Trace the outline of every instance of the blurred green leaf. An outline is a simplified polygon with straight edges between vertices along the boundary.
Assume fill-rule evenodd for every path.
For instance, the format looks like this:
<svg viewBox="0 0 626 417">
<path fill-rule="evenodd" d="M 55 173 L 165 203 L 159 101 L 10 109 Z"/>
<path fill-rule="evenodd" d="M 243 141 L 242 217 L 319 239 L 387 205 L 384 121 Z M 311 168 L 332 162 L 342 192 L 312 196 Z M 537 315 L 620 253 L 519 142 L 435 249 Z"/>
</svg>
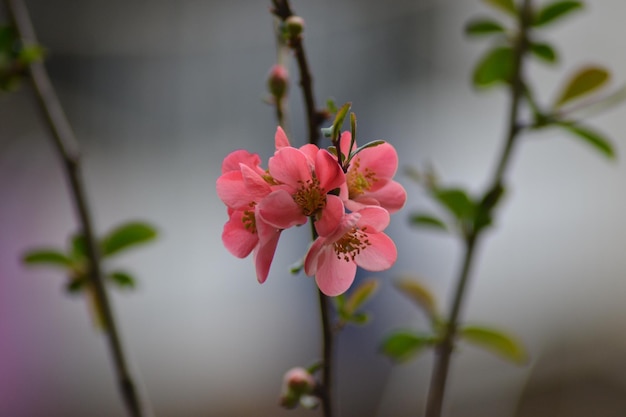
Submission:
<svg viewBox="0 0 626 417">
<path fill-rule="evenodd" d="M 552 46 L 546 43 L 531 43 L 530 48 L 531 53 L 536 57 L 543 61 L 547 63 L 552 64 L 557 62 L 557 56 L 556 52 Z"/>
<path fill-rule="evenodd" d="M 421 213 L 417 213 L 411 215 L 409 220 L 412 225 L 420 227 L 426 227 L 439 230 L 446 231 L 448 230 L 447 225 L 441 220 L 433 215 Z"/>
<path fill-rule="evenodd" d="M 596 90 L 604 85 L 609 80 L 609 72 L 603 68 L 590 66 L 581 69 L 572 76 L 568 81 L 559 96 L 554 105 L 555 109 L 568 102 L 586 95 Z"/>
<path fill-rule="evenodd" d="M 487 35 L 497 33 L 505 33 L 505 28 L 501 24 L 493 20 L 485 18 L 481 18 L 470 22 L 466 25 L 465 30 L 466 35 L 475 36 Z"/>
<path fill-rule="evenodd" d="M 23 258 L 23 262 L 30 265 L 43 265 L 56 266 L 66 268 L 70 268 L 72 265 L 72 260 L 66 256 L 63 252 L 55 249 L 36 249 L 26 253 Z"/>
<path fill-rule="evenodd" d="M 71 254 L 74 260 L 79 260 L 87 257 L 87 245 L 84 236 L 80 234 L 76 234 L 72 236 L 71 243 Z"/>
<path fill-rule="evenodd" d="M 305 260 L 301 259 L 292 264 L 289 268 L 290 273 L 294 275 L 296 275 L 300 272 L 301 272 L 304 266 L 304 261 Z"/>
<path fill-rule="evenodd" d="M 364 281 L 356 288 L 352 291 L 346 300 L 344 307 L 345 311 L 349 314 L 352 315 L 367 301 L 374 295 L 377 290 L 379 286 L 378 280 L 370 279 Z"/>
<path fill-rule="evenodd" d="M 356 325 L 364 325 L 368 323 L 370 318 L 369 314 L 368 314 L 364 312 L 359 312 L 361 313 L 356 313 L 351 315 L 348 319 L 347 321 L 348 321 Z"/>
<path fill-rule="evenodd" d="M 485 228 L 491 225 L 493 220 L 492 215 L 493 208 L 497 205 L 504 194 L 505 190 L 502 185 L 497 185 L 486 193 L 482 200 L 478 204 L 474 221 L 474 232 Z"/>
<path fill-rule="evenodd" d="M 394 284 L 398 290 L 406 296 L 417 305 L 417 307 L 423 310 L 432 321 L 436 320 L 439 314 L 436 299 L 430 290 L 412 277 L 405 276 L 394 283 Z"/>
<path fill-rule="evenodd" d="M 514 55 L 511 47 L 498 47 L 488 51 L 480 60 L 474 70 L 473 75 L 473 82 L 476 87 L 486 87 L 499 82 L 503 82 L 508 83 L 512 77 L 513 71 L 513 63 Z"/>
<path fill-rule="evenodd" d="M 461 329 L 459 333 L 462 339 L 477 346 L 487 349 L 508 360 L 518 364 L 525 364 L 528 360 L 527 355 L 522 345 L 512 336 L 499 330 L 480 326 L 467 326 Z"/>
<path fill-rule="evenodd" d="M 16 40 L 16 35 L 14 30 L 12 26 L 0 26 L 0 51 L 3 51 L 9 53 L 13 52 L 13 48 Z"/>
<path fill-rule="evenodd" d="M 400 331 L 395 333 L 394 333 L 384 339 L 380 349 L 382 353 L 391 359 L 396 362 L 404 362 L 411 359 L 419 353 L 425 348 L 431 346 L 436 342 L 436 338 L 429 334 L 421 334 L 409 331 Z"/>
<path fill-rule="evenodd" d="M 83 289 L 87 283 L 87 278 L 85 277 L 78 277 L 80 278 L 75 278 L 68 281 L 65 288 L 68 293 L 73 294 L 77 293 L 83 290 Z"/>
<path fill-rule="evenodd" d="M 513 0 L 483 0 L 483 2 L 495 8 L 505 12 L 513 16 L 517 16 L 517 10 Z"/>
<path fill-rule="evenodd" d="M 434 190 L 433 196 L 442 206 L 448 210 L 459 220 L 465 220 L 470 218 L 473 216 L 475 209 L 475 205 L 465 191 L 459 188 L 439 188 Z"/>
<path fill-rule="evenodd" d="M 34 62 L 43 60 L 44 55 L 45 51 L 41 45 L 34 44 L 36 45 L 29 45 L 22 48 L 19 52 L 18 57 L 19 61 L 25 65 L 29 65 Z"/>
<path fill-rule="evenodd" d="M 338 109 L 333 99 L 332 98 L 328 98 L 326 101 L 326 105 L 328 112 L 333 114 L 337 112 L 338 110 Z"/>
<path fill-rule="evenodd" d="M 576 10 L 582 9 L 583 5 L 581 2 L 575 1 L 560 1 L 546 5 L 538 11 L 532 24 L 536 27 L 543 26 L 561 18 Z"/>
<path fill-rule="evenodd" d="M 610 159 L 614 159 L 616 155 L 612 143 L 601 134 L 585 126 L 566 123 L 559 123 L 558 125 L 573 134 L 577 137 L 582 139 L 601 153 Z"/>
<path fill-rule="evenodd" d="M 134 278 L 129 274 L 125 272 L 121 271 L 115 271 L 108 275 L 109 279 L 120 287 L 125 288 L 136 288 L 136 282 Z"/>
<path fill-rule="evenodd" d="M 344 120 L 348 113 L 351 107 L 351 103 L 347 102 L 340 108 L 338 110 L 335 117 L 332 128 L 332 134 L 331 138 L 333 142 L 339 138 L 340 133 Z"/>
<path fill-rule="evenodd" d="M 133 246 L 148 242 L 154 239 L 157 234 L 156 230 L 151 226 L 145 223 L 139 222 L 131 222 L 119 226 L 102 239 L 101 244 L 102 256 L 109 256 L 127 248 Z"/>
</svg>

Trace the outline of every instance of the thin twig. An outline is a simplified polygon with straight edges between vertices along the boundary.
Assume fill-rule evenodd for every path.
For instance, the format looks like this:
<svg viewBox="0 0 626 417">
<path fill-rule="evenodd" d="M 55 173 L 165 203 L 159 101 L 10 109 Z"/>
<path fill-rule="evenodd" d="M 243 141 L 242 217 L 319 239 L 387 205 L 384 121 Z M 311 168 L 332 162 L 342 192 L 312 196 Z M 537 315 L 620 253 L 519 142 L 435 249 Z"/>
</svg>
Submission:
<svg viewBox="0 0 626 417">
<path fill-rule="evenodd" d="M 308 142 L 315 145 L 319 145 L 321 125 L 328 115 L 316 108 L 313 90 L 313 81 L 304 49 L 301 36 L 297 36 L 288 39 L 288 46 L 294 51 L 300 74 L 300 83 L 303 93 L 308 130 Z M 322 330 L 323 345 L 322 349 L 323 353 L 321 386 L 318 391 L 321 399 L 323 415 L 327 417 L 332 417 L 333 413 L 332 401 L 333 373 L 333 326 L 331 320 L 331 299 L 318 290 Z M 288 0 L 272 0 L 273 6 L 272 13 L 283 22 L 294 15 Z M 317 237 L 312 221 L 311 223 L 313 240 Z"/>
<path fill-rule="evenodd" d="M 477 245 L 484 229 L 480 228 L 470 231 L 464 238 L 465 254 L 457 282 L 450 311 L 448 316 L 446 329 L 443 337 L 436 349 L 436 357 L 427 400 L 425 417 L 441 417 L 442 408 L 450 362 L 458 329 L 460 316 Z M 510 85 L 511 97 L 508 119 L 508 129 L 505 143 L 490 185 L 485 194 L 495 193 L 502 189 L 505 175 L 510 163 L 514 148 L 520 133 L 519 116 L 519 108 L 524 93 L 523 70 L 522 72 L 523 58 L 528 48 L 527 33 L 531 7 L 530 0 L 524 0 L 520 14 L 520 29 L 515 44 L 512 80 Z"/>
<path fill-rule="evenodd" d="M 52 85 L 44 65 L 40 62 L 35 62 L 30 65 L 30 77 L 40 105 L 50 129 L 52 141 L 62 160 L 69 184 L 78 218 L 86 244 L 86 250 L 89 261 L 89 271 L 88 275 L 103 317 L 105 331 L 108 337 L 108 342 L 118 381 L 129 415 L 136 417 L 143 416 L 141 404 L 129 371 L 103 281 L 98 248 L 93 229 L 81 172 L 80 156 L 76 139 Z M 25 46 L 38 44 L 27 8 L 22 0 L 5 0 L 8 10 L 18 34 Z"/>
</svg>

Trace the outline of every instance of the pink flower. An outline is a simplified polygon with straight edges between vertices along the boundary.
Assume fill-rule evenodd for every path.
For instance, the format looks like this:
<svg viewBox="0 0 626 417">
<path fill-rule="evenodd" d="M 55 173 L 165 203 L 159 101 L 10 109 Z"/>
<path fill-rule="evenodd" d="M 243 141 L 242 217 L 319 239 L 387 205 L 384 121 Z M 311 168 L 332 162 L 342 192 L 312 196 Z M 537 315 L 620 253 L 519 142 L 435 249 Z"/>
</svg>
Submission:
<svg viewBox="0 0 626 417">
<path fill-rule="evenodd" d="M 390 213 L 394 213 L 403 207 L 406 201 L 406 192 L 402 186 L 393 179 L 398 167 L 398 156 L 394 147 L 387 142 L 374 147 L 363 149 L 351 161 L 346 174 L 347 190 L 343 190 L 342 197 L 346 206 L 349 210 L 356 211 L 367 205 L 377 205 L 387 209 Z M 345 132 L 341 135 L 340 142 L 341 152 L 346 156 L 349 152 L 351 137 L 351 132 Z M 356 149 L 355 143 L 351 151 Z"/>
<path fill-rule="evenodd" d="M 280 229 L 284 229 L 307 222 L 308 217 L 314 217 L 316 230 L 320 234 L 326 234 L 335 229 L 344 212 L 344 205 L 339 197 L 328 193 L 333 190 L 337 189 L 345 183 L 345 176 L 335 157 L 325 150 L 321 150 L 311 145 L 302 150 L 287 146 L 280 146 L 274 155 L 269 161 L 269 172 L 274 181 L 278 183 L 274 190 L 260 202 L 258 210 L 261 218 L 269 224 Z"/>
<path fill-rule="evenodd" d="M 383 231 L 389 223 L 389 212 L 383 208 L 376 206 L 369 206 L 358 211 L 346 214 L 341 219 L 339 225 L 336 229 L 327 235 L 321 235 L 314 242 L 307 253 L 304 266 L 306 274 L 310 276 L 315 275 L 316 282 L 320 290 L 328 296 L 335 296 L 343 293 L 349 288 L 354 280 L 357 266 L 370 271 L 381 271 L 389 268 L 395 263 L 397 256 L 397 251 L 394 243 Z"/>
<path fill-rule="evenodd" d="M 235 151 L 226 157 L 222 166 L 223 173 L 216 182 L 216 187 L 218 195 L 228 208 L 229 219 L 223 228 L 222 239 L 225 247 L 236 257 L 244 258 L 254 251 L 254 259 L 258 281 L 262 283 L 266 280 L 280 235 L 280 230 L 264 222 L 258 215 L 258 203 L 272 192 L 271 180 L 259 166 L 260 158 L 245 151 Z"/>
</svg>

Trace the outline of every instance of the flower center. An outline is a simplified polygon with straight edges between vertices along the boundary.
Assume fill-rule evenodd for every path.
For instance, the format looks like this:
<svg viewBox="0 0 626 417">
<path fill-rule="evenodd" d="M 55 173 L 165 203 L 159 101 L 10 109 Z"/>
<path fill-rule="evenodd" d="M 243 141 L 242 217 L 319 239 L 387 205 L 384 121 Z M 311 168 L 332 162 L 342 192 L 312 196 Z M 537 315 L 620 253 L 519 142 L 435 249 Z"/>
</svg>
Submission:
<svg viewBox="0 0 626 417">
<path fill-rule="evenodd" d="M 300 187 L 293 196 L 294 200 L 302 210 L 303 214 L 306 216 L 311 216 L 326 206 L 326 193 L 320 186 L 319 180 L 314 176 L 311 180 L 303 181 L 299 181 Z"/>
<path fill-rule="evenodd" d="M 244 210 L 242 218 L 242 221 L 246 230 L 253 234 L 257 234 L 256 225 L 256 221 L 254 211 L 255 202 L 250 203 L 251 210 Z"/>
<path fill-rule="evenodd" d="M 352 199 L 371 189 L 373 183 L 379 181 L 374 172 L 368 168 L 366 168 L 363 173 L 359 171 L 360 164 L 360 160 L 358 159 L 352 162 L 353 168 L 348 173 L 347 182 L 348 184 L 349 198 Z"/>
<path fill-rule="evenodd" d="M 367 237 L 367 234 L 365 233 L 366 227 L 362 229 L 358 229 L 355 227 L 350 230 L 334 243 L 334 249 L 338 260 L 343 258 L 347 262 L 354 261 L 356 255 L 358 255 L 361 251 L 366 249 L 371 244 Z"/>
</svg>

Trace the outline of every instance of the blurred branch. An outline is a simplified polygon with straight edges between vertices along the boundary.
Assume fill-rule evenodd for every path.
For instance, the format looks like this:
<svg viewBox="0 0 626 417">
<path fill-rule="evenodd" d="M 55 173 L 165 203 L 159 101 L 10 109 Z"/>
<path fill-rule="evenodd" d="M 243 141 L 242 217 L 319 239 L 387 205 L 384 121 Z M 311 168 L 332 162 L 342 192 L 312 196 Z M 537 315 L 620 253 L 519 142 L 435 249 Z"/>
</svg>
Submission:
<svg viewBox="0 0 626 417">
<path fill-rule="evenodd" d="M 93 228 L 81 171 L 80 156 L 76 139 L 42 62 L 33 62 L 29 68 L 31 80 L 40 105 L 50 129 L 52 142 L 59 154 L 69 183 L 82 234 L 85 238 L 87 255 L 89 262 L 89 271 L 88 275 L 103 316 L 105 330 L 118 381 L 129 415 L 139 417 L 143 416 L 141 404 L 128 368 L 121 342 L 104 284 L 98 248 Z M 35 33 L 27 8 L 22 0 L 5 0 L 7 9 L 21 40 L 25 46 L 38 44 Z"/>
</svg>

